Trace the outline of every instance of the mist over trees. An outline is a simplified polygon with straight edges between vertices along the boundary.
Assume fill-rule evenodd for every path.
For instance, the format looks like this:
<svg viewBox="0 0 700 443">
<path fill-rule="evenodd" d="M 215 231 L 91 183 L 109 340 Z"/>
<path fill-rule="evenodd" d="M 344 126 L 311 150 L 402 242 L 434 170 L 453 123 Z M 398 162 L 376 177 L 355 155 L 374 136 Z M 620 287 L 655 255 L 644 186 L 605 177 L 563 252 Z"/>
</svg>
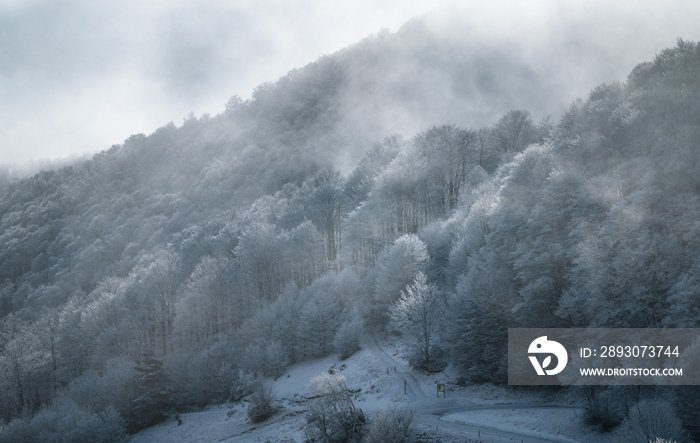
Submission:
<svg viewBox="0 0 700 443">
<path fill-rule="evenodd" d="M 504 382 L 507 327 L 699 327 L 700 187 L 699 161 L 700 44 L 682 41 L 634 69 L 625 82 L 599 85 L 585 99 L 576 100 L 559 118 L 537 121 L 527 109 L 509 110 L 486 126 L 467 128 L 448 123 L 422 127 L 401 135 L 377 134 L 355 120 L 372 104 L 338 100 L 351 82 L 366 82 L 395 55 L 380 61 L 376 57 L 400 41 L 382 34 L 256 89 L 251 100 L 231 99 L 223 115 L 186 118 L 180 128 L 170 123 L 149 136 L 137 135 L 90 159 L 6 185 L 0 196 L 0 419 L 9 424 L 0 440 L 29 433 L 60 408 L 69 410 L 77 432 L 94 426 L 106 441 L 155 423 L 172 413 L 248 395 L 256 377 L 278 377 L 288 364 L 335 352 L 348 356 L 357 350 L 364 330 L 396 330 L 415 345 L 414 365 L 425 366 L 437 355 L 458 367 L 466 380 Z M 346 175 L 330 162 L 360 149 L 365 153 Z M 419 104 L 423 97 L 410 97 L 402 102 Z M 414 23 L 402 33 L 419 32 Z"/>
</svg>

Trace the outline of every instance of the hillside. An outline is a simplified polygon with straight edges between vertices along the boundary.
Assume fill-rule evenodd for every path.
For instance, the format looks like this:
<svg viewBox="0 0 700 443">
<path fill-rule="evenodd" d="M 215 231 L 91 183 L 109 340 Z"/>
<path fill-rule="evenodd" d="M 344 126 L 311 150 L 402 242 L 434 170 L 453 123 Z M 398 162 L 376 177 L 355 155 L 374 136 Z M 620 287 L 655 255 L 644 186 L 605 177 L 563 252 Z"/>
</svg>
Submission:
<svg viewBox="0 0 700 443">
<path fill-rule="evenodd" d="M 486 43 L 458 44 L 465 35 L 441 34 L 417 19 L 394 34 L 381 33 L 292 72 L 275 83 L 260 84 L 249 101 L 231 98 L 223 115 L 188 116 L 180 128 L 170 123 L 149 136 L 138 134 L 87 161 L 53 169 L 5 188 L 0 201 L 0 212 L 6 217 L 2 233 L 10 232 L 1 255 L 0 281 L 10 280 L 17 287 L 26 280 L 32 289 L 55 279 L 55 275 L 82 270 L 88 275 L 71 277 L 81 290 L 89 293 L 102 278 L 113 271 L 100 268 L 115 265 L 114 260 L 89 258 L 90 266 L 63 249 L 73 240 L 56 241 L 58 236 L 81 234 L 73 252 L 92 247 L 103 256 L 129 259 L 132 267 L 134 258 L 158 244 L 172 242 L 170 236 L 203 220 L 230 216 L 225 212 L 239 210 L 264 195 L 273 194 L 289 183 L 300 184 L 310 174 L 330 164 L 350 175 L 366 151 L 385 137 L 396 133 L 408 137 L 431 126 L 463 122 L 470 129 L 493 123 L 506 111 L 524 106 L 542 118 L 566 104 L 551 101 L 559 94 L 542 93 L 552 85 L 535 77 L 531 66 L 503 43 L 492 48 Z M 28 293 L 2 298 L 0 314 L 21 311 Z M 149 239 L 159 228 L 134 229 L 134 225 L 160 224 L 163 216 L 169 218 L 160 238 Z M 64 304 L 73 289 L 64 289 L 48 306 Z M 136 249 L 123 255 L 129 245 Z M 109 242 L 113 251 L 103 251 Z"/>
<path fill-rule="evenodd" d="M 544 99 L 531 70 L 516 57 L 488 48 L 468 51 L 430 39 L 429 29 L 414 21 L 395 34 L 379 34 L 257 89 L 249 102 L 231 98 L 223 115 L 187 118 L 180 128 L 170 123 L 149 136 L 136 135 L 91 159 L 11 184 L 0 194 L 0 369 L 2 441 L 59 434 L 68 421 L 78 440 L 111 441 L 156 424 L 168 416 L 250 396 L 261 379 L 279 377 L 289 365 L 337 353 L 348 357 L 358 350 L 367 331 L 398 331 L 405 359 L 414 368 L 436 372 L 450 367 L 464 383 L 505 383 L 507 327 L 698 327 L 697 295 L 700 209 L 698 172 L 700 45 L 682 41 L 634 69 L 625 82 L 600 85 L 554 120 L 540 118 L 557 104 Z M 683 428 L 663 437 L 698 436 L 695 390 L 658 392 Z M 638 401 L 640 397 L 610 388 L 607 396 L 619 402 Z M 621 414 L 612 424 L 635 429 L 632 416 Z M 332 166 L 356 158 L 347 175 Z M 457 126 L 450 117 L 454 111 L 474 126 Z M 414 305 L 425 312 L 420 324 L 409 313 Z M 535 101 L 532 113 L 509 104 Z M 500 72 L 526 81 L 522 84 L 498 77 Z"/>
</svg>

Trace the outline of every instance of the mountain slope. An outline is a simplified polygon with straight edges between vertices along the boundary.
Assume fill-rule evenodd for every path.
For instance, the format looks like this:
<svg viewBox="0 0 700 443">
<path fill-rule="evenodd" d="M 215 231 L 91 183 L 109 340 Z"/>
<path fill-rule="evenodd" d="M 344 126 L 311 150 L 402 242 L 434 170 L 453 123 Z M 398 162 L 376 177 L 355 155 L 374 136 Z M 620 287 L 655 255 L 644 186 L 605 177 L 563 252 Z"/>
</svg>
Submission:
<svg viewBox="0 0 700 443">
<path fill-rule="evenodd" d="M 512 53 L 482 48 L 462 54 L 458 47 L 432 37 L 428 28 L 415 21 L 396 34 L 376 36 L 258 88 L 249 102 L 231 99 L 226 114 L 187 119 L 180 128 L 169 124 L 149 136 L 137 135 L 85 162 L 15 183 L 0 195 L 0 277 L 1 419 L 14 422 L 1 437 L 34 431 L 57 417 L 60 408 L 71 409 L 71 419 L 112 435 L 135 431 L 170 414 L 249 395 L 253 378 L 278 376 L 290 364 L 340 351 L 356 352 L 363 327 L 397 328 L 405 340 L 406 358 L 413 366 L 439 370 L 452 362 L 468 381 L 504 381 L 506 328 L 528 326 L 697 326 L 698 237 L 698 114 L 700 45 L 682 41 L 632 72 L 626 83 L 603 84 L 569 108 L 558 122 L 535 121 L 528 110 L 493 111 L 512 99 L 527 99 L 534 89 L 517 86 L 508 76 L 538 82 Z M 484 114 L 505 113 L 488 127 L 446 125 L 409 129 L 433 118 L 471 115 L 458 103 L 477 103 Z M 400 320 L 400 300 L 422 291 L 433 297 L 420 325 Z M 347 177 L 327 163 L 361 151 L 367 151 Z M 383 134 L 406 125 L 410 139 Z M 692 432 L 692 418 L 682 417 Z"/>
<path fill-rule="evenodd" d="M 104 257 L 120 257 L 129 246 L 171 241 L 166 237 L 148 240 L 158 229 L 154 226 L 148 234 L 123 223 L 142 217 L 147 225 L 161 223 L 163 216 L 169 220 L 161 232 L 173 233 L 225 209 L 240 207 L 291 182 L 300 184 L 304 177 L 330 161 L 349 172 L 371 144 L 394 132 L 410 135 L 431 125 L 456 121 L 474 127 L 493 122 L 500 114 L 525 103 L 540 116 L 564 104 L 550 101 L 558 94 L 546 93 L 526 61 L 517 57 L 515 48 L 493 48 L 480 41 L 461 43 L 461 36 L 441 35 L 417 19 L 394 34 L 382 33 L 290 73 L 275 84 L 260 85 L 249 102 L 230 101 L 227 113 L 217 116 L 189 117 L 180 128 L 168 124 L 149 136 L 137 135 L 85 162 L 56 171 L 43 173 L 6 189 L 0 201 L 0 212 L 6 217 L 2 229 L 6 246 L 0 257 L 0 283 L 9 280 L 17 287 L 26 279 L 32 288 L 53 280 L 55 275 L 77 267 L 92 275 L 74 276 L 71 284 L 89 292 L 101 278 L 113 271 L 91 270 L 92 265 L 65 258 L 64 248 L 71 246 L 76 251 L 89 247 Z M 29 294 L 21 294 L 12 301 L 3 296 L 4 312 L 20 310 Z M 44 275 L 34 277 L 31 266 L 36 260 Z M 61 304 L 71 290 L 65 287 L 63 298 L 57 295 L 52 305 Z M 66 236 L 81 237 L 76 243 Z M 59 229 L 72 224 L 66 232 Z M 539 101 L 534 97 L 550 97 Z"/>
</svg>

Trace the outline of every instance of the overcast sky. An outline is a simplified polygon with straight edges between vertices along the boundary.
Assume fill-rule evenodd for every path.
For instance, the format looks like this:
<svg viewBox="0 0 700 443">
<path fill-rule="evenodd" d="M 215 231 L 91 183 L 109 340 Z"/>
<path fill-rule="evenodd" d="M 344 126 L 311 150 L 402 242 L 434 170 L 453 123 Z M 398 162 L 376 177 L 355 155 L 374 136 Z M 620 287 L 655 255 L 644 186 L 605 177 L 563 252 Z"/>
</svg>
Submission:
<svg viewBox="0 0 700 443">
<path fill-rule="evenodd" d="M 473 17 L 474 26 L 497 37 L 523 31 L 522 39 L 552 38 L 551 33 L 534 33 L 532 25 L 545 27 L 560 16 L 575 17 L 582 34 L 595 38 L 596 22 L 614 20 L 620 28 L 611 44 L 624 49 L 619 58 L 629 64 L 630 57 L 651 57 L 661 49 L 673 45 L 676 37 L 700 40 L 699 9 L 697 1 L 618 2 L 612 7 L 601 1 L 463 1 L 361 0 L 347 1 L 301 0 L 0 0 L 0 164 L 97 152 L 124 141 L 132 133 L 149 133 L 171 121 L 179 126 L 188 112 L 218 114 L 233 94 L 248 98 L 254 87 L 265 81 L 274 81 L 289 71 L 355 42 L 384 28 L 394 31 L 410 18 L 440 7 L 459 4 L 459 9 Z M 528 28 L 519 29 L 520 23 L 530 23 Z"/>
</svg>

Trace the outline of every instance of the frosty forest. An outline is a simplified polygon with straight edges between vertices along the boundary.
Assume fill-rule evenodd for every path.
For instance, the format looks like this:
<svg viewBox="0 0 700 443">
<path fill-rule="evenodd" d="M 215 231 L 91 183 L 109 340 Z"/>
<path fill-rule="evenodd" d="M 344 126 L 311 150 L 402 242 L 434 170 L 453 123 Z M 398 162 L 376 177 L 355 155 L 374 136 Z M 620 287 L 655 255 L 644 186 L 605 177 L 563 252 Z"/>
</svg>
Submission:
<svg viewBox="0 0 700 443">
<path fill-rule="evenodd" d="M 232 97 L 221 115 L 188 116 L 180 127 L 170 123 L 149 135 L 138 134 L 90 158 L 19 180 L 0 170 L 0 405 L 1 441 L 48 440 L 71 429 L 74 441 L 116 441 L 182 412 L 256 395 L 254 380 L 279 377 L 289 365 L 334 353 L 347 357 L 358 351 L 366 333 L 386 334 L 405 344 L 404 356 L 417 371 L 439 371 L 453 366 L 464 384 L 506 384 L 508 327 L 700 327 L 700 44 L 681 40 L 616 82 L 599 85 L 559 115 L 541 116 L 525 108 L 498 111 L 484 94 L 482 126 L 460 127 L 446 113 L 438 116 L 445 121 L 409 128 L 401 113 L 391 117 L 400 132 L 386 133 L 373 111 L 390 94 L 405 114 L 425 112 L 413 78 L 390 78 L 380 86 L 361 83 L 392 64 L 392 58 L 415 53 L 414 64 L 431 62 L 429 50 L 416 49 L 415 40 L 427 40 L 416 22 L 395 34 L 379 34 L 256 88 L 250 100 Z M 672 423 L 661 437 L 682 441 L 700 440 L 700 389 L 694 387 L 632 390 L 603 387 L 574 393 L 590 406 L 587 424 L 603 433 L 628 422 L 631 405 L 644 404 L 650 417 L 661 415 Z M 488 92 L 488 80 L 475 74 L 468 87 Z M 472 64 L 473 60 L 456 59 L 453 70 Z M 515 88 L 511 92 L 527 100 L 527 93 Z"/>
</svg>

